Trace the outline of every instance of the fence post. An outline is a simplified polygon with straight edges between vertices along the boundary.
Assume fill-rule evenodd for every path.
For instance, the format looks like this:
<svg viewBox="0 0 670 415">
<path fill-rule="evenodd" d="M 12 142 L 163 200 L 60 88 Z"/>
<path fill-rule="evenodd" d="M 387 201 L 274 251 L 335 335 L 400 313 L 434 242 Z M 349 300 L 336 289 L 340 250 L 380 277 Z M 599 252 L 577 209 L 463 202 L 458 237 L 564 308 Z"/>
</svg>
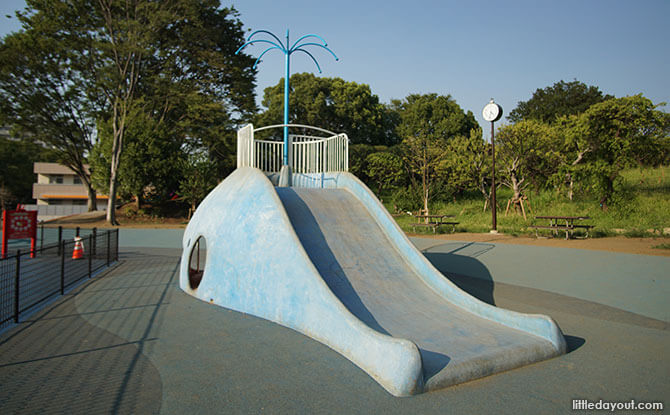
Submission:
<svg viewBox="0 0 670 415">
<path fill-rule="evenodd" d="M 89 249 L 88 258 L 88 274 L 89 280 L 92 276 L 92 259 L 93 255 L 92 250 L 92 234 L 88 234 L 88 245 Z"/>
<path fill-rule="evenodd" d="M 20 250 L 17 250 L 16 259 L 15 279 L 14 306 L 14 317 L 15 323 L 19 323 L 19 313 L 20 309 L 19 304 L 19 300 L 20 278 L 20 254 L 21 254 Z"/>
<path fill-rule="evenodd" d="M 44 233 L 44 227 L 43 223 L 40 227 L 41 231 L 40 242 L 40 251 L 43 251 Z"/>
<path fill-rule="evenodd" d="M 115 261 L 118 261 L 119 251 L 119 229 L 116 229 L 115 234 L 116 232 L 115 239 Z"/>
<path fill-rule="evenodd" d="M 62 226 L 59 226 L 58 229 L 58 255 L 61 255 L 62 241 L 62 230 L 63 232 Z"/>
<path fill-rule="evenodd" d="M 109 266 L 110 264 L 110 238 L 111 230 L 108 230 L 106 234 L 107 242 L 107 248 L 106 265 Z"/>
<path fill-rule="evenodd" d="M 90 246 L 91 251 L 91 255 L 96 255 L 97 236 L 97 228 L 94 227 L 92 230 L 93 239 L 92 244 L 92 246 Z"/>
<path fill-rule="evenodd" d="M 75 236 L 79 237 L 80 235 L 80 228 L 78 225 L 76 228 L 76 234 Z"/>
<path fill-rule="evenodd" d="M 64 271 L 65 263 L 65 241 L 61 241 L 59 247 L 60 245 L 61 257 L 60 282 L 60 287 L 61 295 L 64 295 L 65 281 L 65 269 Z"/>
</svg>

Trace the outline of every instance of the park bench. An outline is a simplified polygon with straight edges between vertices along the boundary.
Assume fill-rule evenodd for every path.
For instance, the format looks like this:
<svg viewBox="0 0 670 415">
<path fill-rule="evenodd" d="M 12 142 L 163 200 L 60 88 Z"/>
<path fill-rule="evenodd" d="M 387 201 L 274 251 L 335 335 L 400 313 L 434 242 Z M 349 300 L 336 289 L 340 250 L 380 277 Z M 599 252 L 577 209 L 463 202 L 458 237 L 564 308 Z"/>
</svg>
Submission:
<svg viewBox="0 0 670 415">
<path fill-rule="evenodd" d="M 416 227 L 428 227 L 432 228 L 434 234 L 437 230 L 442 225 L 452 225 L 452 232 L 456 231 L 455 230 L 455 226 L 459 224 L 459 222 L 445 220 L 448 218 L 454 218 L 454 215 L 425 215 L 417 214 L 419 215 L 412 215 L 417 218 L 417 222 L 411 224 L 414 232 L 416 232 Z"/>
<path fill-rule="evenodd" d="M 547 229 L 552 231 L 557 236 L 559 231 L 561 232 L 565 232 L 566 240 L 575 237 L 574 234 L 575 229 L 582 229 L 586 232 L 584 238 L 588 238 L 590 229 L 594 227 L 594 225 L 584 224 L 580 223 L 575 225 L 575 221 L 587 220 L 592 218 L 585 216 L 536 216 L 535 219 L 541 219 L 550 221 L 549 225 L 532 225 L 529 227 L 535 229 L 536 237 L 539 237 L 538 233 L 538 229 Z M 563 222 L 565 223 L 558 223 Z"/>
</svg>

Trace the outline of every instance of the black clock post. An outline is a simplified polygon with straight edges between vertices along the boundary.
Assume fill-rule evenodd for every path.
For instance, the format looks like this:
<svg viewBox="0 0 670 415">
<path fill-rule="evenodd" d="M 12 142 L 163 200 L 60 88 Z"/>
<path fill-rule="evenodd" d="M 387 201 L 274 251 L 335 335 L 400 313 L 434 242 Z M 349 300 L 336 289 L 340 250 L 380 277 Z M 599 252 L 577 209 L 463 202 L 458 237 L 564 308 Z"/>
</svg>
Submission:
<svg viewBox="0 0 670 415">
<path fill-rule="evenodd" d="M 492 98 L 489 103 L 484 107 L 482 114 L 484 119 L 491 122 L 491 137 L 492 159 L 492 172 L 491 195 L 492 223 L 492 228 L 491 233 L 497 233 L 496 200 L 495 166 L 495 153 L 494 130 L 494 122 L 498 120 L 502 117 L 502 107 L 495 103 Z"/>
</svg>

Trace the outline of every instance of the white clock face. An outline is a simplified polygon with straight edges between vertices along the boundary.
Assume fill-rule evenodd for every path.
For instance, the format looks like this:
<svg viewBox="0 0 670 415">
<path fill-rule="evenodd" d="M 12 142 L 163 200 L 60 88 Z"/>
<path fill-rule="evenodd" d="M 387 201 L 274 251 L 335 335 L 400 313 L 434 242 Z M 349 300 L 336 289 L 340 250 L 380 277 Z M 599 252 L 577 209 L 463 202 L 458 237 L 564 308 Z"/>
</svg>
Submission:
<svg viewBox="0 0 670 415">
<path fill-rule="evenodd" d="M 495 121 L 498 117 L 500 113 L 500 108 L 497 104 L 493 103 L 488 103 L 484 108 L 482 113 L 483 117 L 486 121 Z"/>
</svg>

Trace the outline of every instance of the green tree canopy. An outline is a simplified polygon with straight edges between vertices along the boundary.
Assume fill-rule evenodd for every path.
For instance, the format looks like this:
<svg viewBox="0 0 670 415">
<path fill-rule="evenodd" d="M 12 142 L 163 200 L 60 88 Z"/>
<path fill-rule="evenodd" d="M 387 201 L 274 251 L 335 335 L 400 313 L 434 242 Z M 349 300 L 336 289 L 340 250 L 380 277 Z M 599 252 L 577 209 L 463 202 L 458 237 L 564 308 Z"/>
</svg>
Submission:
<svg viewBox="0 0 670 415">
<path fill-rule="evenodd" d="M 560 151 L 561 145 L 556 128 L 540 121 L 531 119 L 504 126 L 500 128 L 495 138 L 497 163 L 500 168 L 502 183 L 513 191 L 512 201 L 516 204 L 520 201 L 526 187 L 530 185 L 537 189 L 545 186 L 548 181 L 557 171 L 562 160 Z"/>
<path fill-rule="evenodd" d="M 441 175 L 449 178 L 449 185 L 457 192 L 462 192 L 468 190 L 477 189 L 481 191 L 486 200 L 490 198 L 490 178 L 492 170 L 491 167 L 490 146 L 483 140 L 481 129 L 472 129 L 468 136 L 458 135 L 450 139 L 447 143 L 446 156 L 437 169 Z"/>
<path fill-rule="evenodd" d="M 507 118 L 510 122 L 517 122 L 530 119 L 539 120 L 543 122 L 553 123 L 558 117 L 582 113 L 592 105 L 606 100 L 613 97 L 609 95 L 605 95 L 595 86 L 589 86 L 576 80 L 567 83 L 561 80 L 551 86 L 541 89 L 537 89 L 528 101 L 520 101 L 515 109 L 511 111 Z"/>
<path fill-rule="evenodd" d="M 382 189 L 391 187 L 401 181 L 405 174 L 403 166 L 402 158 L 390 152 L 376 152 L 367 156 L 366 160 L 367 164 L 367 175 L 377 186 L 377 194 L 381 193 Z"/>
<path fill-rule="evenodd" d="M 346 81 L 340 78 L 317 77 L 310 73 L 298 73 L 290 76 L 289 115 L 289 123 L 306 124 L 326 129 L 338 133 L 346 133 L 353 144 L 393 145 L 397 140 L 394 134 L 394 123 L 396 119 L 371 91 L 369 85 Z M 266 109 L 255 118 L 254 123 L 260 126 L 283 124 L 284 81 L 283 77 L 276 85 L 265 89 L 262 104 Z"/>
<path fill-rule="evenodd" d="M 646 160 L 667 160 L 669 119 L 668 114 L 661 111 L 648 99 L 640 95 L 611 99 L 592 106 L 574 121 L 571 136 L 574 143 L 581 148 L 588 168 L 582 169 L 583 175 L 588 175 L 593 180 L 592 184 L 598 192 L 602 208 L 607 209 L 608 204 L 615 195 L 615 184 L 624 168 L 642 163 Z"/>
<path fill-rule="evenodd" d="M 449 179 L 438 173 L 441 165 L 448 156 L 448 141 L 458 136 L 470 136 L 471 130 L 479 128 L 472 112 L 465 113 L 452 97 L 433 94 L 420 95 L 413 94 L 400 101 L 393 101 L 393 107 L 399 112 L 400 122 L 397 129 L 398 136 L 402 137 L 402 143 L 399 150 L 411 179 L 415 188 L 420 187 L 422 192 L 423 210 L 428 213 L 429 202 L 436 194 L 443 181 Z"/>
<path fill-rule="evenodd" d="M 35 182 L 35 175 L 33 172 L 33 166 L 34 162 L 52 162 L 57 161 L 57 155 L 50 150 L 30 139 L 26 138 L 19 140 L 6 137 L 0 136 L 0 209 L 9 208 L 11 203 L 29 203 L 32 198 L 32 186 Z"/>
<path fill-rule="evenodd" d="M 7 36 L 0 41 L 0 124 L 10 126 L 17 137 L 26 137 L 41 142 L 53 149 L 59 162 L 67 166 L 79 176 L 88 189 L 88 208 L 93 211 L 96 207 L 96 194 L 92 186 L 89 173 L 85 167 L 87 154 L 90 150 L 95 133 L 96 104 L 88 96 L 88 80 L 83 72 L 71 64 L 72 58 L 69 43 L 53 33 L 54 28 L 39 14 L 22 17 L 23 30 Z"/>
<path fill-rule="evenodd" d="M 11 48 L 3 62 L 15 59 L 22 66 L 5 72 L 22 82 L 10 85 L 14 91 L 32 91 L 18 86 L 33 86 L 35 98 L 28 96 L 31 107 L 16 107 L 13 123 L 36 116 L 57 118 L 51 127 L 39 129 L 47 137 L 60 137 L 66 127 L 80 134 L 83 145 L 77 148 L 78 157 L 83 158 L 91 149 L 91 136 L 95 136 L 97 126 L 109 129 L 101 132 L 101 147 L 108 153 L 102 156 L 108 169 L 110 204 L 107 220 L 114 222 L 114 202 L 124 147 L 135 146 L 134 154 L 162 147 L 139 141 L 159 136 L 161 140 L 189 142 L 183 149 L 203 147 L 209 150 L 210 157 L 219 159 L 222 165 L 234 158 L 234 128 L 240 123 L 249 119 L 255 111 L 253 59 L 247 55 L 234 53 L 244 42 L 244 31 L 234 8 L 221 8 L 218 0 L 133 0 L 121 2 L 109 0 L 75 0 L 64 2 L 45 0 L 27 0 L 27 10 L 19 15 L 24 29 L 17 37 L 22 42 Z M 180 152 L 159 152 L 175 158 L 171 161 L 176 165 Z M 126 174 L 142 176 L 140 169 L 126 168 Z M 124 179 L 125 183 L 147 181 L 138 177 Z M 53 145 L 64 153 L 71 148 L 64 145 Z M 131 131 L 134 137 L 126 144 L 126 131 Z M 132 126 L 132 122 L 146 122 L 145 126 Z"/>
</svg>

